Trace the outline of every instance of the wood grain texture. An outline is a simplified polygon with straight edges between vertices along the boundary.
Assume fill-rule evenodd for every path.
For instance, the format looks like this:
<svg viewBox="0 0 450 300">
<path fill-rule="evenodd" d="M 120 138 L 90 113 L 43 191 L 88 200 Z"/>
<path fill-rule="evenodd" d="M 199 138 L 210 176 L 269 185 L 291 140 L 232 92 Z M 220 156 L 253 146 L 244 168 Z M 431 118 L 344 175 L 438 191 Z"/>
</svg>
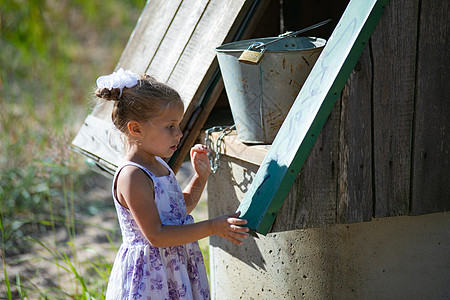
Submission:
<svg viewBox="0 0 450 300">
<path fill-rule="evenodd" d="M 270 145 L 262 145 L 254 144 L 246 145 L 240 141 L 236 130 L 235 130 L 225 137 L 223 145 L 224 147 L 223 154 L 235 158 L 240 159 L 245 161 L 259 166 L 262 162 L 270 149 Z M 217 133 L 212 135 L 215 141 L 220 134 Z"/>
<path fill-rule="evenodd" d="M 370 221 L 372 217 L 373 213 L 372 176 L 372 120 L 371 112 L 372 106 L 372 66 L 370 56 L 370 48 L 366 47 L 362 55 L 351 74 L 347 83 L 343 90 L 341 97 L 340 131 L 339 146 L 339 164 L 337 209 L 337 223 L 348 223 L 364 221 Z"/>
<path fill-rule="evenodd" d="M 206 8 L 197 24 L 195 29 L 190 38 L 188 43 L 179 57 L 166 83 L 177 90 L 185 103 L 185 115 L 188 116 L 192 115 L 198 103 L 192 99 L 198 100 L 205 89 L 214 71 L 211 67 L 216 55 L 215 48 L 222 44 L 230 34 L 233 23 L 232 21 L 236 19 L 245 1 L 244 0 L 238 1 L 229 0 L 224 3 L 224 1 L 211 1 Z"/>
<path fill-rule="evenodd" d="M 166 31 L 164 37 L 159 44 L 158 49 L 153 56 L 146 73 L 154 76 L 160 81 L 167 82 L 184 50 L 191 41 L 190 40 L 198 24 L 202 18 L 202 16 L 210 1 L 206 0 L 184 0 L 179 7 L 175 16 Z M 185 98 L 187 102 L 190 98 Z"/>
<path fill-rule="evenodd" d="M 336 207 L 338 167 L 339 134 L 340 112 L 340 102 L 337 101 L 323 127 L 319 134 L 315 143 L 292 187 L 282 206 L 272 227 L 271 232 L 276 232 L 296 229 L 301 228 L 320 227 L 336 223 Z"/>
<path fill-rule="evenodd" d="M 123 142 L 121 138 L 121 134 L 114 126 L 114 125 L 92 115 L 88 115 L 78 133 L 71 144 L 75 147 L 76 151 L 82 153 L 95 161 L 100 165 L 102 165 L 113 174 L 115 169 L 122 158 L 123 152 Z M 115 147 L 111 145 L 117 145 Z"/>
<path fill-rule="evenodd" d="M 417 62 L 415 118 L 414 123 L 415 127 L 414 136 L 411 214 L 415 215 L 428 213 L 450 211 L 450 101 L 449 90 L 450 74 L 450 57 L 449 53 L 450 45 L 449 1 L 442 0 L 422 1 L 419 24 L 419 35 Z"/>
<path fill-rule="evenodd" d="M 266 234 L 270 229 L 281 206 L 294 181 L 332 109 L 336 100 L 373 31 L 383 11 L 387 1 L 378 1 L 374 0 L 366 2 L 351 1 L 321 54 L 293 105 L 258 172 L 252 185 L 238 209 L 242 212 L 242 218 L 247 219 L 250 228 L 260 233 Z"/>
<path fill-rule="evenodd" d="M 133 31 L 117 65 L 116 69 L 120 68 L 129 69 L 140 74 L 145 73 L 152 60 L 159 49 L 161 44 L 164 40 L 167 33 L 170 28 L 173 21 L 177 15 L 183 0 L 173 0 L 169 1 L 159 0 L 150 0 L 147 3 Z"/>
<path fill-rule="evenodd" d="M 380 21 L 378 29 L 372 37 L 371 44 L 373 63 L 373 124 L 374 138 L 373 142 L 374 150 L 375 217 L 394 216 L 408 214 L 410 198 L 412 127 L 414 103 L 415 70 L 416 50 L 418 1 L 400 0 L 402 1 L 392 1 Z"/>
</svg>

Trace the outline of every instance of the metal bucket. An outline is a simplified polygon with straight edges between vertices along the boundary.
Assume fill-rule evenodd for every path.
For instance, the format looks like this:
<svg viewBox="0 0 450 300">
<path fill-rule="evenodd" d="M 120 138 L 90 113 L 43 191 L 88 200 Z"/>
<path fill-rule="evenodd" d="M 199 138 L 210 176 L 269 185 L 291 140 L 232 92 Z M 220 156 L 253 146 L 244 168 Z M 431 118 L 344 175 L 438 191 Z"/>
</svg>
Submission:
<svg viewBox="0 0 450 300">
<path fill-rule="evenodd" d="M 326 43 L 325 39 L 310 37 L 291 37 L 267 46 L 262 59 L 257 65 L 245 64 L 237 61 L 242 52 L 255 42 L 267 43 L 277 38 L 272 37 L 233 42 L 216 48 L 220 68 L 234 121 L 236 125 L 239 139 L 244 143 L 261 144 L 270 144 L 274 139 L 297 95 Z"/>
</svg>

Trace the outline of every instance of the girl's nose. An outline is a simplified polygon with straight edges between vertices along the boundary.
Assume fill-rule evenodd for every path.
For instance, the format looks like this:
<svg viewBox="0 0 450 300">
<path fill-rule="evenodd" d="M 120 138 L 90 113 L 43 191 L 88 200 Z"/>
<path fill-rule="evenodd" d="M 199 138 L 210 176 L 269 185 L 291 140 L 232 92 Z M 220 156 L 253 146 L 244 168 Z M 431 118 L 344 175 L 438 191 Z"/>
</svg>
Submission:
<svg viewBox="0 0 450 300">
<path fill-rule="evenodd" d="M 181 139 L 181 138 L 183 135 L 182 131 L 179 129 L 181 128 L 177 128 L 176 137 L 180 139 Z"/>
</svg>

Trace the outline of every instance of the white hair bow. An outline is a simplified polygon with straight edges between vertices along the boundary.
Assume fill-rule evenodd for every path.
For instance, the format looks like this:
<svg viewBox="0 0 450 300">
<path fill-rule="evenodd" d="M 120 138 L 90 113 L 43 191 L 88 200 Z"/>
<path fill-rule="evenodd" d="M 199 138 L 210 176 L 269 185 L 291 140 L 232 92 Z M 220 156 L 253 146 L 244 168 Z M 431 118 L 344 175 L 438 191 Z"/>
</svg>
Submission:
<svg viewBox="0 0 450 300">
<path fill-rule="evenodd" d="M 109 75 L 100 76 L 96 81 L 98 89 L 105 88 L 110 90 L 114 88 L 119 88 L 120 90 L 119 99 L 122 94 L 122 89 L 125 87 L 129 88 L 134 87 L 137 83 L 139 76 L 135 73 L 134 73 L 129 70 L 125 70 L 121 67 L 119 70 Z"/>
</svg>

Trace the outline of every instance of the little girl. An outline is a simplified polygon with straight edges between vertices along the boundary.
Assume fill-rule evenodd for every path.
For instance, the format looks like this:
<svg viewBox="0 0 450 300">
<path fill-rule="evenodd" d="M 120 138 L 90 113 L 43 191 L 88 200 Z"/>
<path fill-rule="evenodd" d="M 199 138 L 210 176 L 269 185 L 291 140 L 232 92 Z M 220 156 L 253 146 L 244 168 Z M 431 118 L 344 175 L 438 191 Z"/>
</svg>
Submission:
<svg viewBox="0 0 450 300">
<path fill-rule="evenodd" d="M 191 150 L 190 155 L 195 175 L 182 193 L 173 172 L 163 159 L 171 156 L 176 150 L 182 136 L 179 126 L 184 112 L 183 102 L 176 91 L 147 75 L 140 77 L 131 72 L 121 69 L 113 74 L 98 78 L 96 95 L 102 99 L 114 101 L 112 116 L 113 123 L 125 135 L 127 144 L 123 163 L 119 166 L 114 177 L 112 191 L 114 200 L 123 237 L 123 241 L 114 263 L 107 288 L 106 299 L 209 299 L 209 288 L 203 259 L 197 240 L 214 234 L 225 238 L 234 243 L 243 244 L 239 239 L 247 237 L 248 228 L 243 226 L 248 222 L 238 218 L 239 213 L 221 216 L 205 221 L 195 223 L 190 213 L 197 205 L 210 173 L 210 167 L 207 155 L 208 149 L 201 145 L 194 146 Z"/>
</svg>

